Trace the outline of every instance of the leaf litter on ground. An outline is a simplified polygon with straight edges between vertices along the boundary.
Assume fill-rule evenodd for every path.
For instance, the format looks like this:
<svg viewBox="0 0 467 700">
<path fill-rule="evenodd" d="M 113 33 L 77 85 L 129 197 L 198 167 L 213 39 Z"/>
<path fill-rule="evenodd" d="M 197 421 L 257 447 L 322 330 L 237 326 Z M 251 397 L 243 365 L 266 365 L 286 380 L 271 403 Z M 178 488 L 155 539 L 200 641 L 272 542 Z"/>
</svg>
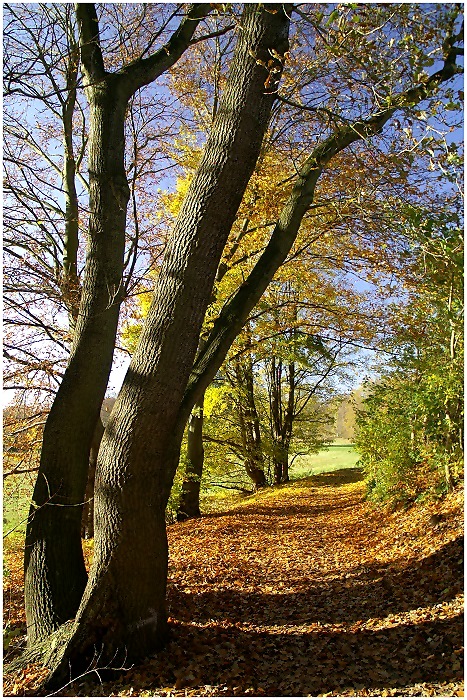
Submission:
<svg viewBox="0 0 467 700">
<path fill-rule="evenodd" d="M 463 666 L 463 494 L 459 490 L 443 499 L 392 513 L 363 501 L 364 487 L 358 468 L 314 476 L 276 488 L 263 490 L 218 512 L 168 527 L 170 550 L 168 596 L 171 636 L 166 649 L 110 681 L 98 683 L 95 675 L 74 682 L 60 693 L 64 696 L 158 696 L 162 697 L 315 696 L 463 696 L 462 670 Z M 23 634 L 14 638 L 7 656 L 23 645 L 25 629 L 22 605 L 21 556 L 18 545 L 5 548 L 9 569 L 4 591 L 5 619 Z M 41 669 L 31 668 L 20 677 L 4 679 L 4 695 L 34 695 L 34 686 L 42 679 Z M 89 559 L 93 550 L 86 542 L 84 551 Z"/>
</svg>

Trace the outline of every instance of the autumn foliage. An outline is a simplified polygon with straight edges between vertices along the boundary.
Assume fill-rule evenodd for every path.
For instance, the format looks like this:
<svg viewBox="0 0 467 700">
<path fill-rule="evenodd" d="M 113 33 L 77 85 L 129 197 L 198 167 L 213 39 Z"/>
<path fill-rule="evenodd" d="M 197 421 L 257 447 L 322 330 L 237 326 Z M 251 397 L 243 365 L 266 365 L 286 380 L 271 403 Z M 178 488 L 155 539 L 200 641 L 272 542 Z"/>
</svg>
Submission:
<svg viewBox="0 0 467 700">
<path fill-rule="evenodd" d="M 121 672 L 115 681 L 98 683 L 97 673 L 66 686 L 59 694 L 67 696 L 287 696 L 320 695 L 341 696 L 462 695 L 462 497 L 458 491 L 444 501 L 388 515 L 363 502 L 364 487 L 358 470 L 350 469 L 324 474 L 233 502 L 225 510 L 169 527 L 169 606 L 171 639 L 166 649 L 137 667 Z M 21 605 L 21 571 L 18 548 L 9 544 L 6 551 L 9 568 L 4 591 L 5 617 L 20 634 L 11 642 L 10 651 L 23 640 L 24 620 Z M 5 694 L 31 695 L 40 676 L 32 667 L 19 676 L 5 678 Z"/>
</svg>

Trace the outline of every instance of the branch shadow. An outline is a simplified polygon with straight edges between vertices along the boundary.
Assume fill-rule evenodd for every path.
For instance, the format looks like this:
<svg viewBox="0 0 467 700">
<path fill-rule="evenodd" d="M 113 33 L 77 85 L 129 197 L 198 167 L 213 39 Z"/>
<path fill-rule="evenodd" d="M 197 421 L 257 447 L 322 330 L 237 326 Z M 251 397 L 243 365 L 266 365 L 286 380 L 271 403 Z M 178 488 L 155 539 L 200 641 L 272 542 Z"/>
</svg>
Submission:
<svg viewBox="0 0 467 700">
<path fill-rule="evenodd" d="M 389 565 L 375 564 L 354 569 L 351 574 L 339 574 L 323 583 L 303 580 L 300 576 L 294 581 L 292 572 L 289 582 L 291 586 L 295 584 L 303 589 L 293 593 L 265 593 L 261 591 L 235 590 L 230 589 L 212 590 L 209 585 L 205 591 L 197 593 L 195 606 L 192 593 L 185 593 L 169 583 L 169 601 L 171 614 L 181 621 L 203 623 L 231 618 L 234 611 L 236 621 L 257 626 L 280 624 L 307 625 L 311 623 L 332 624 L 347 624 L 372 618 L 381 618 L 451 601 L 463 590 L 463 538 L 459 537 L 422 560 L 396 562 Z M 400 562 L 404 564 L 404 568 L 399 567 Z"/>
<path fill-rule="evenodd" d="M 364 480 L 363 470 L 358 467 L 349 467 L 327 472 L 325 472 L 307 477 L 303 480 L 298 481 L 305 481 L 308 485 L 321 487 L 332 486 L 334 487 L 347 484 L 356 483 Z"/>
<path fill-rule="evenodd" d="M 350 689 L 410 688 L 421 683 L 450 683 L 462 680 L 463 617 L 459 614 L 446 619 L 442 607 L 462 591 L 463 567 L 463 538 L 459 537 L 420 561 L 401 560 L 388 565 L 361 566 L 345 576 L 320 584 L 305 580 L 303 590 L 293 594 L 268 594 L 260 591 L 210 590 L 193 595 L 170 587 L 169 598 L 174 623 L 172 644 L 184 649 L 184 662 L 190 674 L 185 687 L 223 686 L 233 695 L 249 694 L 261 696 L 313 696 Z M 170 645 L 159 660 L 169 683 L 181 678 L 178 671 L 171 677 Z M 431 620 L 434 611 L 426 612 L 428 605 L 439 608 L 439 618 Z M 374 625 L 376 629 L 361 628 L 364 621 Z M 406 613 L 401 621 L 393 618 L 399 613 Z"/>
<path fill-rule="evenodd" d="M 269 500 L 263 505 L 257 500 L 250 504 L 244 500 L 239 507 L 200 516 L 204 520 L 214 519 L 237 515 L 245 517 L 246 527 L 252 527 L 247 518 L 253 515 L 258 515 L 273 519 L 279 516 L 285 517 L 294 516 L 312 517 L 318 515 L 329 513 L 335 510 L 344 510 L 342 505 L 337 499 L 331 506 L 314 506 L 311 499 L 309 505 L 280 505 L 274 506 Z M 274 487 L 274 490 L 285 488 L 309 486 L 314 487 L 334 487 L 363 481 L 363 475 L 361 470 L 357 468 L 347 468 L 315 475 L 293 482 Z M 345 498 L 349 509 L 362 501 L 361 497 L 354 497 L 351 502 L 346 494 Z M 270 490 L 266 489 L 265 494 Z"/>
<path fill-rule="evenodd" d="M 186 684 L 191 686 L 218 685 L 241 691 L 251 687 L 255 695 L 275 697 L 282 696 L 315 696 L 346 688 L 376 688 L 413 686 L 418 683 L 434 683 L 458 681 L 463 677 L 457 653 L 463 642 L 462 616 L 448 620 L 440 620 L 377 630 L 332 632 L 322 631 L 298 634 L 284 633 L 274 634 L 219 627 L 182 627 L 174 631 L 174 641 L 188 650 L 185 660 L 194 680 Z"/>
</svg>

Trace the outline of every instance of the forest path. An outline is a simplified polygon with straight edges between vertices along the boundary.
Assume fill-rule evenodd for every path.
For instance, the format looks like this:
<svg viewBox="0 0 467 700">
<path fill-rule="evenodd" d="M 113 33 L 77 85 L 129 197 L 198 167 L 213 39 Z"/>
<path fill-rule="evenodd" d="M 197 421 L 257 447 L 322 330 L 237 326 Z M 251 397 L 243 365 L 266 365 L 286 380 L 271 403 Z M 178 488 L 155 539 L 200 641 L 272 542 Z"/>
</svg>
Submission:
<svg viewBox="0 0 467 700">
<path fill-rule="evenodd" d="M 166 651 L 141 669 L 140 681 L 132 671 L 127 680 L 136 692 L 154 686 L 146 674 L 158 676 L 158 694 L 215 696 L 420 695 L 455 695 L 461 693 L 463 631 L 462 626 L 462 508 L 459 496 L 454 496 L 438 505 L 389 515 L 363 501 L 364 486 L 358 469 L 345 469 L 260 492 L 226 511 L 169 527 L 169 601 L 173 638 Z M 433 528 L 428 525 L 430 515 L 437 509 L 444 512 L 443 523 Z"/>
<path fill-rule="evenodd" d="M 462 695 L 462 506 L 460 492 L 440 502 L 389 515 L 363 501 L 364 486 L 357 468 L 312 477 L 256 494 L 223 512 L 169 526 L 169 611 L 173 637 L 164 651 L 112 682 L 94 686 L 87 682 L 73 684 L 69 695 L 250 696 L 353 696 Z M 440 524 L 431 527 L 428 520 L 435 511 L 443 514 Z"/>
</svg>

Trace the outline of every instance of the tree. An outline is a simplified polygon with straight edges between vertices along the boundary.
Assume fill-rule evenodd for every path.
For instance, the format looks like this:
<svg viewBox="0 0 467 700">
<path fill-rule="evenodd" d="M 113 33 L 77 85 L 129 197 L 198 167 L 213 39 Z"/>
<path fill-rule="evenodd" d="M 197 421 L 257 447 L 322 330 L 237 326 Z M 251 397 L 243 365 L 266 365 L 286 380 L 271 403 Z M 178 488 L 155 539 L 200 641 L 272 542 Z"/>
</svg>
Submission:
<svg viewBox="0 0 467 700">
<path fill-rule="evenodd" d="M 49 400 L 59 384 L 78 312 L 80 291 L 79 272 L 79 190 L 86 189 L 81 171 L 85 145 L 85 119 L 78 97 L 79 50 L 75 36 L 72 8 L 68 5 L 62 13 L 55 6 L 44 7 L 36 14 L 30 8 L 6 5 L 4 81 L 5 85 L 5 169 L 4 184 L 5 198 L 4 223 L 6 340 L 4 350 L 6 365 L 5 385 L 17 391 L 40 387 Z M 38 109 L 41 114 L 41 123 L 33 118 Z M 64 201 L 57 201 L 57 191 L 61 192 Z M 29 120 L 24 121 L 24 113 L 30 114 Z"/>
<path fill-rule="evenodd" d="M 201 325 L 224 244 L 258 154 L 274 95 L 264 87 L 273 88 L 283 66 L 279 57 L 269 66 L 271 51 L 258 52 L 255 45 L 247 50 L 247 21 L 276 29 L 276 35 L 288 25 L 280 9 L 259 12 L 247 5 L 237 53 L 201 164 L 192 182 L 174 230 L 158 280 L 154 300 L 136 352 L 104 436 L 98 466 L 96 493 L 96 554 L 91 575 L 77 618 L 70 626 L 71 639 L 62 652 L 63 664 L 57 674 L 99 641 L 103 643 L 106 658 L 116 649 L 127 649 L 130 657 L 139 657 L 162 641 L 165 626 L 164 597 L 166 571 L 166 545 L 163 513 L 177 463 L 182 432 L 190 411 L 218 370 L 232 342 L 293 244 L 302 220 L 312 204 L 315 188 L 321 173 L 336 155 L 356 141 L 371 138 L 383 128 L 398 109 L 406 109 L 427 96 L 455 74 L 455 36 L 447 40 L 444 66 L 430 77 L 422 76 L 420 82 L 404 81 L 403 89 L 387 95 L 386 106 L 371 103 L 375 110 L 339 127 L 316 146 L 298 171 L 294 186 L 271 233 L 270 240 L 244 284 L 224 306 L 194 364 Z M 227 138 L 223 126 L 231 126 L 238 113 L 249 123 L 234 124 L 239 136 L 233 151 L 242 157 L 219 162 L 219 136 Z M 274 48 L 274 56 L 285 57 L 286 45 L 266 43 L 264 47 Z M 257 135 L 259 116 L 263 133 Z M 219 187 L 212 187 L 213 179 L 219 178 Z M 219 165 L 227 165 L 219 177 Z M 154 547 L 148 552 L 148 539 Z M 224 110 L 229 105 L 230 119 Z"/>
<path fill-rule="evenodd" d="M 202 398 L 196 402 L 190 415 L 187 427 L 186 454 L 185 460 L 186 466 L 181 490 L 180 499 L 177 509 L 177 520 L 182 521 L 188 518 L 198 517 L 201 515 L 200 506 L 200 492 L 204 463 L 203 427 L 204 423 L 204 393 Z"/>
<path fill-rule="evenodd" d="M 146 325 L 104 435 L 99 454 L 95 495 L 95 561 L 65 656 L 80 656 L 100 638 L 107 655 L 125 647 L 128 659 L 139 658 L 163 644 L 166 632 L 165 594 L 167 557 L 164 512 L 177 462 L 181 439 L 188 412 L 180 405 L 197 347 L 199 332 L 221 254 L 244 191 L 255 165 L 274 99 L 274 91 L 264 86 L 269 74 L 249 54 L 270 57 L 269 48 L 282 57 L 286 51 L 289 21 L 284 11 L 247 5 L 242 16 L 242 29 L 226 87 L 198 170 L 191 184 L 168 246 Z M 132 427 L 116 452 L 113 436 L 130 423 Z M 274 75 L 279 79 L 283 63 L 274 58 Z M 93 31 L 94 51 L 98 50 L 97 35 Z M 98 52 L 97 69 L 99 78 L 101 60 Z M 163 406 L 155 421 L 153 412 Z M 121 522 L 122 505 L 126 515 Z M 83 285 L 83 300 L 88 291 Z M 136 566 L 140 575 L 134 576 Z"/>
<path fill-rule="evenodd" d="M 241 233 L 238 233 L 238 221 L 237 224 L 237 228 L 235 233 L 236 237 L 233 239 L 235 248 L 237 248 L 236 253 L 239 254 L 238 247 L 240 242 L 242 245 L 241 253 L 245 253 L 245 248 L 251 240 L 251 235 L 249 239 L 247 237 L 241 238 L 247 233 L 251 233 L 252 227 L 252 219 L 256 216 L 262 205 L 269 206 L 274 199 L 270 197 L 267 202 L 262 202 L 258 206 L 258 199 L 262 199 L 258 195 L 258 190 L 254 191 L 253 187 L 249 189 L 256 195 L 250 198 L 245 197 L 245 207 L 248 214 L 244 220 L 248 223 L 245 227 L 241 227 Z M 212 98 L 213 102 L 207 97 L 212 94 L 204 85 L 202 91 L 198 84 L 202 81 L 195 80 L 192 69 L 190 73 L 190 67 L 182 64 L 182 68 L 184 71 L 183 76 L 187 82 L 187 80 L 191 80 L 190 85 L 195 86 L 203 93 L 201 98 L 198 93 L 193 99 L 193 112 L 198 115 L 202 112 L 205 120 L 208 119 L 212 109 L 214 109 L 215 97 Z M 420 72 L 425 66 L 432 65 L 431 59 L 427 58 L 421 54 L 417 54 L 417 60 L 410 64 L 411 68 L 413 68 L 413 77 L 420 74 Z M 349 31 L 347 27 L 343 28 L 344 22 L 342 21 L 345 17 L 341 17 L 338 23 L 339 31 L 337 32 L 339 35 L 339 39 L 344 43 L 343 36 L 347 42 L 350 38 L 352 41 L 353 30 Z M 202 461 L 200 458 L 197 462 L 196 473 L 193 473 L 193 482 L 192 489 L 193 493 L 198 492 L 199 486 Z M 304 106 L 290 100 L 284 99 L 280 101 L 282 106 L 288 105 L 298 109 L 302 109 L 302 115 Z M 191 419 L 191 428 L 194 428 L 194 423 L 201 420 L 201 413 L 198 407 Z M 260 243 L 257 250 L 245 257 L 249 257 L 250 261 L 254 261 L 257 257 L 258 252 L 264 249 L 264 244 Z M 372 256 L 373 264 L 375 263 L 381 265 L 382 257 L 380 254 L 376 259 L 374 248 L 369 252 L 369 256 Z M 235 256 L 230 256 L 230 250 L 227 248 L 230 259 L 226 267 L 231 269 L 234 265 L 238 264 L 239 260 L 235 260 Z M 190 430 L 190 447 L 192 444 L 193 439 L 196 434 L 198 440 L 200 439 L 201 431 L 192 429 L 194 430 Z M 239 277 L 238 284 L 241 284 L 241 274 L 246 277 L 251 268 L 247 268 L 248 272 L 244 272 L 244 268 L 242 266 Z M 190 478 L 190 471 L 188 467 L 186 478 L 187 492 L 191 487 L 189 486 Z M 274 132 L 274 127 L 278 131 L 282 130 L 286 132 L 286 128 L 282 122 L 280 127 L 273 126 L 270 131 Z M 339 265 L 341 257 L 346 254 L 345 246 L 341 246 L 339 253 Z M 401 23 L 401 27 L 406 27 L 405 23 L 409 17 L 404 13 Z M 340 167 L 342 164 L 342 159 L 337 155 L 333 160 L 337 162 Z M 312 16 L 307 18 L 309 22 L 316 26 L 316 19 Z M 261 161 L 262 163 L 268 154 L 263 148 Z M 177 80 L 185 87 L 186 82 L 177 75 Z M 202 445 L 198 445 L 197 451 L 198 456 L 202 454 Z M 382 209 L 381 202 L 376 200 L 376 208 L 380 210 Z M 303 87 L 299 81 L 297 89 L 297 84 L 294 85 L 295 89 L 301 90 Z M 336 196 L 341 196 L 342 187 L 337 189 Z M 225 261 L 222 261 L 219 269 L 223 269 L 225 271 Z M 356 17 L 353 19 L 358 21 L 362 20 L 364 24 L 365 22 L 362 17 Z M 320 109 L 311 109 L 314 114 L 319 113 Z M 219 289 L 216 287 L 215 297 L 219 297 Z M 193 512 L 198 513 L 199 507 L 197 506 L 193 508 Z M 347 58 L 352 55 L 347 46 Z M 400 31 L 400 26 L 393 30 L 396 33 Z M 384 249 L 385 245 L 380 246 L 378 253 Z M 394 45 L 394 37 L 392 37 L 391 46 Z M 268 134 L 268 144 L 272 138 Z M 266 224 L 262 225 L 263 230 L 267 228 Z M 387 98 L 388 104 L 392 98 L 391 99 L 388 95 Z M 212 322 L 212 313 L 208 316 Z M 257 244 L 257 240 L 255 238 L 253 245 Z M 185 182 L 189 182 L 189 177 L 187 177 Z M 388 159 L 386 153 L 386 167 Z M 331 31 L 330 29 L 330 36 L 334 36 Z M 280 197 L 275 192 L 276 198 Z M 386 17 L 386 21 L 390 21 L 388 17 Z M 417 17 L 417 23 L 421 18 Z M 416 39 L 420 39 L 420 35 L 418 35 Z M 404 37 L 404 41 L 406 41 L 408 37 Z M 339 176 L 341 176 L 341 170 L 339 170 Z M 326 173 L 324 173 L 322 177 L 326 177 Z M 353 267 L 350 262 L 349 268 Z M 205 50 L 203 45 L 201 51 Z M 214 95 L 216 94 L 215 89 L 213 91 Z M 266 188 L 266 193 L 269 194 L 269 192 Z M 381 226 L 381 219 L 378 224 Z M 346 76 L 346 80 L 349 80 L 348 76 Z M 203 120 L 203 115 L 199 118 Z M 368 231 L 363 231 L 365 235 Z M 431 37 L 435 36 L 432 32 Z M 217 75 L 217 67 L 216 69 L 216 77 Z M 361 264 L 361 259 L 358 263 Z M 375 162 L 373 157 L 373 164 Z M 223 278 L 225 277 L 225 272 L 224 273 Z M 192 463 L 190 459 L 189 464 Z M 349 256 L 350 260 L 353 259 Z M 334 53 L 336 50 L 334 47 Z M 255 230 L 254 226 L 252 230 Z M 335 83 L 335 78 L 333 78 L 334 81 Z M 323 253 L 321 254 L 324 258 Z M 426 58 L 426 62 L 424 62 Z M 379 62 L 378 65 L 380 67 Z M 373 66 L 372 70 L 374 70 Z M 351 220 L 350 215 L 349 218 Z M 202 53 L 201 58 L 202 60 Z M 277 202 L 276 207 L 277 209 Z"/>
<path fill-rule="evenodd" d="M 89 219 L 87 256 L 79 310 L 68 364 L 48 416 L 44 431 L 40 466 L 27 528 L 25 554 L 25 599 L 29 644 L 44 638 L 61 624 L 76 614 L 87 580 L 81 545 L 81 520 L 87 477 L 90 448 L 111 367 L 121 300 L 127 205 L 130 194 L 124 166 L 125 145 L 124 128 L 128 103 L 135 92 L 152 81 L 174 63 L 188 46 L 199 22 L 211 10 L 207 5 L 192 5 L 165 46 L 149 56 L 140 58 L 112 73 L 106 70 L 100 45 L 99 26 L 93 4 L 78 5 L 76 10 L 80 33 L 80 53 L 90 111 L 90 126 L 88 156 L 89 188 Z"/>
<path fill-rule="evenodd" d="M 247 475 L 253 482 L 255 488 L 260 488 L 266 485 L 266 478 L 264 470 L 264 456 L 261 432 L 260 416 L 259 416 L 255 399 L 252 349 L 251 334 L 247 332 L 247 346 L 244 353 L 235 360 L 235 386 L 237 393 L 237 400 L 236 404 L 242 445 L 244 456 L 244 465 Z"/>
<path fill-rule="evenodd" d="M 408 210 L 407 234 L 412 241 L 414 257 L 417 263 L 406 304 L 390 307 L 392 332 L 385 342 L 390 362 L 376 383 L 368 386 L 363 406 L 358 413 L 356 443 L 366 475 L 370 498 L 397 502 L 412 501 L 425 492 L 450 490 L 461 473 L 463 458 L 463 339 L 461 330 L 463 314 L 463 244 L 458 213 L 449 210 L 445 203 L 445 212 L 434 214 L 426 211 Z"/>
</svg>

